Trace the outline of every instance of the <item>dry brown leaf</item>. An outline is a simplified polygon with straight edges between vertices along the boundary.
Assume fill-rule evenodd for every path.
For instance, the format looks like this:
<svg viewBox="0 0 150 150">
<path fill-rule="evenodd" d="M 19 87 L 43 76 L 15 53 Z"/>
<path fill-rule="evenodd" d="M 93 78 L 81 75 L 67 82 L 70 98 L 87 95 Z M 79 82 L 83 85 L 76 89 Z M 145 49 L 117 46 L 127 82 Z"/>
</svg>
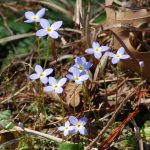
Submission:
<svg viewBox="0 0 150 150">
<path fill-rule="evenodd" d="M 117 8 L 121 10 L 118 11 L 113 9 L 112 7 L 110 8 L 113 2 L 113 0 L 106 0 L 106 5 L 107 23 L 108 25 L 112 25 L 113 26 L 112 30 L 120 39 L 125 45 L 127 50 L 133 58 L 134 59 L 129 59 L 125 61 L 122 62 L 122 68 L 124 68 L 129 69 L 133 71 L 140 72 L 139 61 L 144 61 L 145 67 L 144 65 L 143 76 L 147 77 L 145 78 L 149 80 L 150 80 L 150 71 L 149 67 L 150 61 L 150 52 L 141 52 L 137 51 L 135 47 L 131 44 L 131 35 L 130 28 L 133 27 L 138 28 L 143 24 L 148 23 L 150 20 L 150 15 L 149 10 L 145 9 L 135 9 L 137 10 L 130 9 L 122 10 L 119 8 Z M 122 46 L 124 46 L 117 40 L 119 39 L 114 39 L 114 41 L 113 45 L 116 50 Z M 123 25 L 121 26 L 116 26 L 116 27 L 114 26 L 118 24 Z M 126 28 L 122 26 L 129 26 L 129 28 Z M 141 42 L 137 45 L 140 46 Z M 149 32 L 147 29 L 147 33 Z"/>
<path fill-rule="evenodd" d="M 82 86 L 80 85 L 78 85 L 74 83 L 68 83 L 65 89 L 66 96 L 66 100 L 67 104 L 72 106 L 73 107 L 77 107 L 79 105 L 80 101 L 80 93 L 82 89 Z"/>
<path fill-rule="evenodd" d="M 17 131 L 13 130 L 15 129 L 12 129 L 8 130 L 1 130 L 0 133 L 0 150 L 2 147 L 1 148 L 2 144 L 6 145 L 3 143 L 6 143 L 10 141 L 12 141 L 21 137 L 21 133 Z M 15 144 L 11 144 L 10 146 L 7 146 L 12 149 L 16 149 L 18 143 L 19 142 L 15 141 Z"/>
</svg>

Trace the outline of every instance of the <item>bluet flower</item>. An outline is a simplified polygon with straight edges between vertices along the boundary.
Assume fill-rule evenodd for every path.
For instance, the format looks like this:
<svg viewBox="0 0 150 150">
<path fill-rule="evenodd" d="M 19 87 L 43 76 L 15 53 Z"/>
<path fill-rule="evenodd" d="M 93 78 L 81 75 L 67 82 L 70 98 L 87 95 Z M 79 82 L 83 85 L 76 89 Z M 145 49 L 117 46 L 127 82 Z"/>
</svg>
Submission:
<svg viewBox="0 0 150 150">
<path fill-rule="evenodd" d="M 35 80 L 40 78 L 40 81 L 45 84 L 47 84 L 48 80 L 47 76 L 51 74 L 53 71 L 53 69 L 51 68 L 47 69 L 43 71 L 43 69 L 40 65 L 36 65 L 35 67 L 35 71 L 36 73 L 30 75 L 29 77 L 31 80 Z"/>
<path fill-rule="evenodd" d="M 44 91 L 47 92 L 52 92 L 53 91 L 57 93 L 62 93 L 63 91 L 63 90 L 62 86 L 66 83 L 67 79 L 68 78 L 63 78 L 58 81 L 53 77 L 49 77 L 49 81 L 48 79 L 50 85 L 45 87 L 44 86 Z"/>
<path fill-rule="evenodd" d="M 84 80 L 85 82 L 89 77 L 89 75 L 85 74 L 80 74 L 80 71 L 78 70 L 79 69 L 74 67 L 72 70 L 72 76 L 71 74 L 67 74 L 66 76 L 68 79 L 73 80 L 78 84 L 82 84 Z"/>
<path fill-rule="evenodd" d="M 87 135 L 87 129 L 83 126 L 85 126 L 87 122 L 87 118 L 86 117 L 82 117 L 82 118 L 78 120 L 75 116 L 71 116 L 70 115 L 69 120 L 72 125 L 74 125 L 75 128 L 74 133 L 77 133 L 79 130 L 79 133 L 83 135 Z"/>
<path fill-rule="evenodd" d="M 125 49 L 122 47 L 120 48 L 119 48 L 116 54 L 115 54 L 111 52 L 107 52 L 107 55 L 113 58 L 111 59 L 113 60 L 111 60 L 113 64 L 117 64 L 120 60 L 121 59 L 126 59 L 130 58 L 130 56 L 126 54 L 123 53 L 125 53 Z"/>
<path fill-rule="evenodd" d="M 24 22 L 29 23 L 36 22 L 40 22 L 40 19 L 44 16 L 45 12 L 45 8 L 43 8 L 39 10 L 36 14 L 31 11 L 25 12 L 25 16 L 27 20 Z"/>
<path fill-rule="evenodd" d="M 144 67 L 144 61 L 139 61 L 139 65 L 141 69 L 142 68 Z"/>
<path fill-rule="evenodd" d="M 37 36 L 42 37 L 48 35 L 54 39 L 57 39 L 59 35 L 59 34 L 55 31 L 61 27 L 63 22 L 61 21 L 54 22 L 51 26 L 49 22 L 49 21 L 45 19 L 41 19 L 40 22 L 40 26 L 41 24 L 42 29 L 38 30 L 36 33 Z"/>
<path fill-rule="evenodd" d="M 84 51 L 89 54 L 94 54 L 94 55 L 96 59 L 100 59 L 102 55 L 102 52 L 109 50 L 109 47 L 107 46 L 99 46 L 101 45 L 97 42 L 93 42 L 92 44 L 92 48 L 89 48 Z"/>
<path fill-rule="evenodd" d="M 65 126 L 62 126 L 58 127 L 59 132 L 60 131 L 64 131 L 64 136 L 67 136 L 72 133 L 75 128 L 74 126 L 70 126 L 70 122 L 68 121 L 66 121 L 65 124 Z"/>
<path fill-rule="evenodd" d="M 77 68 L 78 68 L 79 72 L 83 74 L 83 73 L 87 73 L 85 72 L 90 69 L 92 67 L 92 63 L 86 61 L 85 57 L 76 57 L 75 60 L 75 65 L 73 67 L 69 68 L 69 72 L 73 72 L 74 71 L 74 67 Z"/>
</svg>

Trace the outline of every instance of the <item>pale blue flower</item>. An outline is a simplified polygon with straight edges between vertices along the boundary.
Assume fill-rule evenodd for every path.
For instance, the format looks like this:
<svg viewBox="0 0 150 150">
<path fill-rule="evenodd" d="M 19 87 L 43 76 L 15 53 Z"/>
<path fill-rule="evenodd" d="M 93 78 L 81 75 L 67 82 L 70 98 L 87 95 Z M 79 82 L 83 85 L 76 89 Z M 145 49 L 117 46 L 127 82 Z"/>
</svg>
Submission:
<svg viewBox="0 0 150 150">
<path fill-rule="evenodd" d="M 142 68 L 144 67 L 144 61 L 139 61 L 139 65 L 141 69 Z"/>
<path fill-rule="evenodd" d="M 65 76 L 71 80 L 74 80 L 76 82 L 74 83 L 81 84 L 82 84 L 84 80 L 85 82 L 89 77 L 89 75 L 85 74 L 80 74 L 80 71 L 78 70 L 79 69 L 74 67 L 72 70 L 72 75 L 70 74 L 68 74 Z"/>
<path fill-rule="evenodd" d="M 109 50 L 109 47 L 107 46 L 99 46 L 101 45 L 97 42 L 93 42 L 92 44 L 92 48 L 89 48 L 84 51 L 89 54 L 94 54 L 94 55 L 96 59 L 100 59 L 102 55 L 102 52 Z"/>
<path fill-rule="evenodd" d="M 40 78 L 40 81 L 45 84 L 47 84 L 48 80 L 47 76 L 51 74 L 53 71 L 53 69 L 51 68 L 47 69 L 43 71 L 43 69 L 40 65 L 36 65 L 35 67 L 35 71 L 36 73 L 30 75 L 29 77 L 31 80 L 35 80 Z"/>
<path fill-rule="evenodd" d="M 111 52 L 107 52 L 106 54 L 111 57 L 112 57 L 112 60 L 111 60 L 113 64 L 117 64 L 120 60 L 121 59 L 126 59 L 130 58 L 130 56 L 126 54 L 123 53 L 125 53 L 125 49 L 122 47 L 120 48 L 119 48 L 116 54 L 115 54 Z"/>
<path fill-rule="evenodd" d="M 45 8 L 43 8 L 39 10 L 36 14 L 31 11 L 25 12 L 25 16 L 27 20 L 24 22 L 29 23 L 36 22 L 40 22 L 40 19 L 44 16 L 45 12 Z"/>
<path fill-rule="evenodd" d="M 89 62 L 86 61 L 85 57 L 76 57 L 75 60 L 75 64 L 73 67 L 69 68 L 69 72 L 72 72 L 73 74 L 74 68 L 74 67 L 77 68 L 78 68 L 78 69 L 81 74 L 85 74 L 87 70 L 89 70 L 92 66 L 93 64 Z"/>
<path fill-rule="evenodd" d="M 69 119 L 70 123 L 74 126 L 74 133 L 77 133 L 79 130 L 79 133 L 83 135 L 87 135 L 87 129 L 83 126 L 85 126 L 87 122 L 87 118 L 86 117 L 82 117 L 82 118 L 78 120 L 75 116 L 70 116 Z"/>
<path fill-rule="evenodd" d="M 54 22 L 51 26 L 49 22 L 49 21 L 45 19 L 41 19 L 40 22 L 40 26 L 41 24 L 42 29 L 41 29 L 36 32 L 36 36 L 42 37 L 48 35 L 54 39 L 57 39 L 59 35 L 59 34 L 55 31 L 61 27 L 63 22 L 61 21 Z"/>
<path fill-rule="evenodd" d="M 52 92 L 53 91 L 59 94 L 63 92 L 63 90 L 62 86 L 66 83 L 67 79 L 68 78 L 63 78 L 58 81 L 53 77 L 49 77 L 49 81 L 48 79 L 50 86 L 48 86 L 44 87 L 44 91 L 47 92 Z"/>
<path fill-rule="evenodd" d="M 75 128 L 74 126 L 70 126 L 70 122 L 68 121 L 66 121 L 65 124 L 65 126 L 61 126 L 57 128 L 59 129 L 57 130 L 62 131 L 64 132 L 64 136 L 68 136 L 69 134 L 73 134 L 71 133 L 75 131 L 72 131 L 76 129 Z"/>
</svg>

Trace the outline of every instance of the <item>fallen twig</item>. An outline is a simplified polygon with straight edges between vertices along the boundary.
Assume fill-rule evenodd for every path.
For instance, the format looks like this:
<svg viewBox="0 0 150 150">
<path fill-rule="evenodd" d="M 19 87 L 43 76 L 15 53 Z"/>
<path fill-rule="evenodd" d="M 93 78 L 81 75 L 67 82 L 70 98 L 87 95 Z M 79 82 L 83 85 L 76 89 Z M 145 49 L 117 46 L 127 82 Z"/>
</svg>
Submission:
<svg viewBox="0 0 150 150">
<path fill-rule="evenodd" d="M 47 134 L 41 132 L 26 128 L 23 128 L 23 129 L 20 127 L 15 126 L 14 129 L 16 129 L 18 131 L 25 132 L 39 136 L 41 136 L 48 139 L 52 140 L 58 143 L 61 143 L 63 140 L 60 138 Z"/>
</svg>

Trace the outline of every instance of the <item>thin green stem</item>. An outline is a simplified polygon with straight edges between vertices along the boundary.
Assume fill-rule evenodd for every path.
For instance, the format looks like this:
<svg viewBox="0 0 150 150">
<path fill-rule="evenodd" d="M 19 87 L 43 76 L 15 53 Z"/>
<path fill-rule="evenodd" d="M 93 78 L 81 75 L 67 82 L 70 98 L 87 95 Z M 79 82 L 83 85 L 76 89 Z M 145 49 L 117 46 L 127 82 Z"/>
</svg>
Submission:
<svg viewBox="0 0 150 150">
<path fill-rule="evenodd" d="M 62 113 L 62 117 L 63 119 L 62 120 L 64 125 L 65 121 L 65 111 L 64 106 L 63 99 L 58 95 L 61 100 Z"/>
<path fill-rule="evenodd" d="M 41 64 L 41 60 L 40 49 L 40 39 L 41 38 L 37 37 L 37 46 L 38 58 L 38 63 Z"/>
<path fill-rule="evenodd" d="M 120 70 L 119 72 L 119 67 L 117 63 L 117 85 L 116 98 L 116 107 L 117 109 L 118 101 L 118 93 L 119 81 L 119 76 L 120 72 L 119 74 Z"/>
<path fill-rule="evenodd" d="M 40 49 L 40 38 L 38 37 L 36 37 L 37 44 L 37 48 L 38 58 L 38 63 L 41 64 L 41 60 Z M 38 25 L 36 21 L 35 24 L 35 30 L 38 30 Z"/>
<path fill-rule="evenodd" d="M 143 67 L 140 67 L 140 71 L 141 81 L 143 80 Z"/>
<path fill-rule="evenodd" d="M 82 87 L 83 94 L 85 102 L 84 100 L 84 110 L 86 110 L 86 105 L 87 101 L 89 105 L 89 110 L 91 109 L 90 105 L 91 106 L 88 94 L 88 90 L 87 90 L 85 82 L 83 82 Z"/>
<path fill-rule="evenodd" d="M 103 72 L 101 62 L 99 62 L 99 67 L 103 80 L 104 80 L 104 84 L 106 95 L 107 97 L 107 88 L 105 75 Z"/>
<path fill-rule="evenodd" d="M 12 100 L 15 106 L 20 120 L 21 120 L 21 114 L 19 110 L 18 105 L 17 105 L 15 97 L 14 98 L 14 93 L 12 89 L 12 85 L 10 79 L 7 77 L 5 77 L 6 81 L 8 81 L 6 84 L 6 86 L 7 90 L 6 91 L 11 92 L 12 96 L 13 94 L 12 99 Z"/>
<path fill-rule="evenodd" d="M 41 100 L 42 106 L 41 104 L 42 109 L 41 110 L 42 114 L 44 114 L 44 124 L 46 121 L 46 115 L 47 117 L 46 112 L 44 98 L 44 94 L 42 85 L 40 83 L 40 87 L 41 93 L 40 91 L 41 96 Z"/>
<path fill-rule="evenodd" d="M 74 94 L 73 100 L 74 104 L 74 107 L 73 105 L 74 111 L 74 115 L 76 113 L 75 106 L 75 97 L 76 93 L 76 89 L 75 87 Z"/>
<path fill-rule="evenodd" d="M 37 109 L 38 107 L 37 115 L 37 119 L 40 115 L 40 113 L 45 116 L 41 118 L 44 119 L 41 121 L 44 121 L 43 125 L 46 121 L 46 111 L 44 103 L 43 90 L 42 84 L 40 83 L 39 82 L 39 84 L 40 90 L 39 88 L 40 93 L 39 91 L 40 95 L 37 102 Z"/>
<path fill-rule="evenodd" d="M 84 112 L 86 109 L 86 103 L 85 99 L 86 101 L 86 96 L 85 91 L 84 82 L 82 85 L 82 89 L 84 100 L 83 108 L 84 106 Z"/>
<path fill-rule="evenodd" d="M 46 65 L 48 60 L 49 52 L 51 48 L 51 41 L 49 36 L 47 37 L 47 41 L 48 47 L 46 53 L 46 57 L 44 65 L 44 70 L 46 67 Z"/>
</svg>

